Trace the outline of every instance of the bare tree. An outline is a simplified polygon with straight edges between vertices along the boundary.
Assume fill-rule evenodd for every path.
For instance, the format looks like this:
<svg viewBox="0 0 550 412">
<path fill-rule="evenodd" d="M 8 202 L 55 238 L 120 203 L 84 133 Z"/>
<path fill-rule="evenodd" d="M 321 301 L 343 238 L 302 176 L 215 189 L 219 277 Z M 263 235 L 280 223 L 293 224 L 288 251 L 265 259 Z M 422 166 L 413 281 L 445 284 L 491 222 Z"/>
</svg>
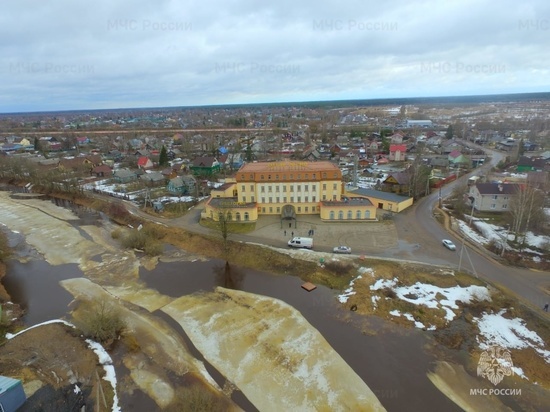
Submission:
<svg viewBox="0 0 550 412">
<path fill-rule="evenodd" d="M 528 230 L 530 230 L 535 222 L 540 222 L 544 217 L 543 207 L 544 203 L 544 195 L 541 191 L 530 185 L 519 185 L 516 193 L 510 201 L 510 214 L 512 218 L 512 222 L 510 230 L 515 236 L 516 241 L 520 235 L 523 234 L 522 244 L 525 244 L 525 235 Z"/>
</svg>

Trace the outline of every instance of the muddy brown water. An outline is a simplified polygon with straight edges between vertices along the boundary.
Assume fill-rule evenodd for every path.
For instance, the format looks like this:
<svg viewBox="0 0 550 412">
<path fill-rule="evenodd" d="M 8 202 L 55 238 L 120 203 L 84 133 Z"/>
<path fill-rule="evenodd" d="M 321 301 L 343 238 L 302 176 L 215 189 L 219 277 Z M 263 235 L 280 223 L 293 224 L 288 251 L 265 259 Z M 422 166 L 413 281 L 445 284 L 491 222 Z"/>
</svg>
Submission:
<svg viewBox="0 0 550 412">
<path fill-rule="evenodd" d="M 337 291 L 321 286 L 309 293 L 300 288 L 303 281 L 297 276 L 283 276 L 231 266 L 229 275 L 223 261 L 214 260 L 205 262 L 160 262 L 154 270 L 140 269 L 140 277 L 149 287 L 169 296 L 176 297 L 201 291 L 211 291 L 217 286 L 223 286 L 280 299 L 297 309 L 324 337 L 328 342 L 375 393 L 388 411 L 461 411 L 458 407 L 434 387 L 426 375 L 435 359 L 425 348 L 429 340 L 427 333 L 418 330 L 404 329 L 376 317 L 365 318 L 345 309 L 336 299 Z M 32 256 L 29 262 L 10 261 L 4 283 L 15 303 L 22 304 L 26 311 L 24 322 L 29 326 L 43 321 L 66 316 L 72 296 L 59 285 L 60 280 L 84 276 L 76 265 L 51 266 L 38 255 L 20 244 L 18 255 L 27 254 Z M 135 399 L 126 395 L 121 396 L 123 410 L 150 411 L 151 403 L 146 395 L 138 391 Z M 246 410 L 254 410 L 241 392 L 234 394 L 233 400 Z M 117 367 L 120 379 L 129 373 L 123 367 Z M 217 380 L 221 379 L 211 365 L 207 365 Z M 182 328 L 174 328 L 184 336 Z M 21 236 L 12 233 L 11 238 Z"/>
</svg>

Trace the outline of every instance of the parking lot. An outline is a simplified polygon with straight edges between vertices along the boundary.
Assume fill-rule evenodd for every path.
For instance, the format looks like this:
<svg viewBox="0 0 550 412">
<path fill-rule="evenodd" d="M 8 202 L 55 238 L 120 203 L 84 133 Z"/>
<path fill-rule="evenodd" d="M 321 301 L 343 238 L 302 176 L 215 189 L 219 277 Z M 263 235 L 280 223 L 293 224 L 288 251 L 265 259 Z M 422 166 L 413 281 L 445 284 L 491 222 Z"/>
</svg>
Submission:
<svg viewBox="0 0 550 412">
<path fill-rule="evenodd" d="M 366 254 L 379 253 L 386 249 L 396 247 L 398 243 L 397 231 L 392 220 L 381 220 L 377 222 L 324 222 L 317 216 L 300 216 L 296 222 L 292 221 L 281 220 L 279 216 L 262 216 L 257 221 L 255 231 L 249 234 L 255 237 L 266 240 L 267 244 L 275 244 L 279 241 L 282 248 L 294 236 L 310 237 L 314 239 L 314 250 L 323 251 L 331 251 L 334 246 L 343 245 L 351 247 L 353 254 Z"/>
</svg>

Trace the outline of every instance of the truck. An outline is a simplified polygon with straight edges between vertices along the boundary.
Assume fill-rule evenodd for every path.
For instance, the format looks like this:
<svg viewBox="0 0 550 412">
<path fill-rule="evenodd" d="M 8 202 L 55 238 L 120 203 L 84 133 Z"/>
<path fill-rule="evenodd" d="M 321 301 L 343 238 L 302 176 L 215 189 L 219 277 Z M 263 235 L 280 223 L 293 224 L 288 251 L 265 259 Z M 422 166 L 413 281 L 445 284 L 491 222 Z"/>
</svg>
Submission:
<svg viewBox="0 0 550 412">
<path fill-rule="evenodd" d="M 305 237 L 293 237 L 292 239 L 288 241 L 288 245 L 289 247 L 300 248 L 312 249 L 313 247 L 313 238 Z"/>
</svg>

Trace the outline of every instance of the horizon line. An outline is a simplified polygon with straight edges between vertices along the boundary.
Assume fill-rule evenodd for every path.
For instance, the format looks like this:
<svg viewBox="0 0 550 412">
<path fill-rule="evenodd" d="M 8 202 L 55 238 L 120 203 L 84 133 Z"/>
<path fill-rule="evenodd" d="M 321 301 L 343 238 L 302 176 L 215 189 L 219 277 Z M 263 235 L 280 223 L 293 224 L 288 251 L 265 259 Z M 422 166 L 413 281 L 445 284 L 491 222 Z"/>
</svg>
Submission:
<svg viewBox="0 0 550 412">
<path fill-rule="evenodd" d="M 368 102 L 368 106 L 391 104 L 391 101 L 397 101 L 392 104 L 403 104 L 407 101 L 414 102 L 422 102 L 422 100 L 461 100 L 462 104 L 470 101 L 467 99 L 485 100 L 489 102 L 491 98 L 501 100 L 506 97 L 522 97 L 522 99 L 530 99 L 533 97 L 544 95 L 544 100 L 550 99 L 550 91 L 543 92 L 523 92 L 511 93 L 468 95 L 423 96 L 407 97 L 390 97 L 368 98 L 324 100 L 316 100 L 268 102 L 258 103 L 229 103 L 194 105 L 170 106 L 115 107 L 111 108 L 68 109 L 52 110 L 21 111 L 15 112 L 0 112 L 0 116 L 7 115 L 42 114 L 54 113 L 115 111 L 146 110 L 192 109 L 203 108 L 232 108 L 262 106 L 293 106 L 326 105 L 348 103 L 349 107 L 361 102 Z M 458 103 L 454 102 L 449 101 L 449 103 Z"/>
</svg>

